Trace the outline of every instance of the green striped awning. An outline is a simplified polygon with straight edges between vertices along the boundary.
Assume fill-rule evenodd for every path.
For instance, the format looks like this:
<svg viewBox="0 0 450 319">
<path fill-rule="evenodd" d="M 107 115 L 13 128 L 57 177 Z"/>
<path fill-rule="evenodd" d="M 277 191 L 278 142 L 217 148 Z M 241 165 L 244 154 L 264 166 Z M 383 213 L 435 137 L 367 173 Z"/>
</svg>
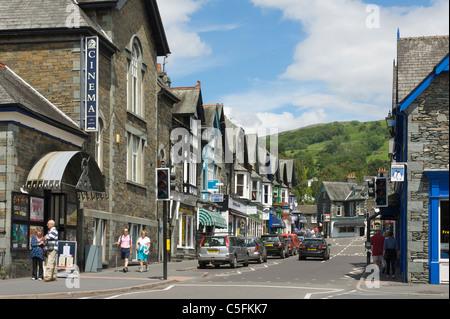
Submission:
<svg viewBox="0 0 450 319">
<path fill-rule="evenodd" d="M 228 225 L 226 221 L 219 213 L 203 209 L 199 209 L 199 222 L 205 226 L 214 226 L 218 228 L 228 228 Z"/>
</svg>

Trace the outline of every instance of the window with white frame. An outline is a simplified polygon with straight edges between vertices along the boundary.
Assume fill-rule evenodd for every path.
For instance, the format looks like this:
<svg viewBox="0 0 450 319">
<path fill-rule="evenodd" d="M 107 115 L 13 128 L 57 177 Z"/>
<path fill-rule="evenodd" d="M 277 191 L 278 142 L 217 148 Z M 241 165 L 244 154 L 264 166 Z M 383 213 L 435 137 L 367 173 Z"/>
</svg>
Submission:
<svg viewBox="0 0 450 319">
<path fill-rule="evenodd" d="M 236 177 L 235 187 L 235 191 L 239 196 L 244 198 L 248 198 L 248 193 L 247 195 L 248 189 L 247 182 L 247 175 L 244 173 L 236 173 L 235 177 Z"/>
<path fill-rule="evenodd" d="M 283 203 L 287 203 L 288 201 L 288 189 L 283 188 L 282 190 L 281 188 L 281 195 L 280 202 Z"/>
<path fill-rule="evenodd" d="M 261 184 L 260 180 L 258 180 L 252 179 L 251 199 L 252 201 L 261 202 L 261 188 L 260 184 Z"/>
<path fill-rule="evenodd" d="M 145 140 L 134 134 L 127 132 L 127 180 L 131 181 L 136 183 L 143 184 L 144 181 L 143 176 L 144 168 L 143 170 L 144 156 L 144 150 Z"/>
<path fill-rule="evenodd" d="M 336 216 L 342 216 L 342 209 L 343 211 L 342 205 L 341 203 L 337 203 L 336 206 Z"/>
<path fill-rule="evenodd" d="M 128 85 L 128 94 L 127 109 L 137 115 L 144 117 L 143 106 L 143 81 L 144 73 L 143 68 L 142 51 L 141 46 L 138 39 L 136 37 L 133 41 L 131 55 L 128 59 L 127 75 Z"/>
<path fill-rule="evenodd" d="M 273 202 L 278 203 L 279 189 L 279 187 L 274 187 L 273 192 Z"/>
<path fill-rule="evenodd" d="M 264 184 L 263 187 L 263 204 L 270 205 L 272 204 L 272 186 L 269 184 Z"/>
</svg>

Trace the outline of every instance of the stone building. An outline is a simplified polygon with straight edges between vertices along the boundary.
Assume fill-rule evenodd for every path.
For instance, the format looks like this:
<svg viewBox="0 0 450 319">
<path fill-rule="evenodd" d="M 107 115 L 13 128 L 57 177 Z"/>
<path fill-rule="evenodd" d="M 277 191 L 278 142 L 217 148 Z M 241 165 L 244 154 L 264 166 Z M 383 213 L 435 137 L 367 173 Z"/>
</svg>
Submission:
<svg viewBox="0 0 450 319">
<path fill-rule="evenodd" d="M 325 235 L 332 238 L 343 237 L 355 237 L 364 236 L 366 231 L 366 227 L 365 223 L 366 219 L 367 211 L 370 210 L 369 206 L 373 204 L 368 199 L 368 190 L 366 182 L 358 183 L 353 175 L 344 182 L 333 182 L 323 181 L 316 198 L 317 202 L 317 222 L 323 224 L 323 231 Z"/>
<path fill-rule="evenodd" d="M 75 240 L 78 245 L 77 264 L 84 269 L 86 248 L 98 247 L 100 266 L 114 265 L 115 249 L 114 243 L 126 226 L 135 240 L 143 229 L 147 230 L 153 244 L 150 255 L 152 262 L 158 258 L 158 220 L 160 216 L 154 190 L 155 173 L 162 147 L 169 153 L 169 129 L 171 125 L 170 107 L 176 100 L 164 99 L 158 80 L 156 57 L 170 54 L 156 0 L 114 0 L 110 1 L 90 0 L 29 1 L 11 0 L 0 5 L 0 61 L 9 68 L 3 70 L 3 76 L 12 77 L 10 70 L 26 83 L 21 90 L 29 89 L 28 101 L 16 96 L 17 100 L 4 100 L 1 108 L 2 147 L 8 146 L 8 154 L 0 159 L 1 172 L 0 183 L 0 253 L 12 277 L 30 273 L 18 266 L 26 263 L 28 243 L 24 243 L 23 250 L 19 249 L 15 241 L 16 225 L 23 229 L 45 225 L 44 220 L 37 222 L 30 219 L 30 214 L 22 217 L 14 215 L 16 199 L 21 197 L 42 199 L 44 203 L 44 219 L 54 218 L 60 230 L 60 240 Z M 6 103 L 20 105 L 15 111 L 26 108 L 31 117 L 57 127 L 64 135 L 46 132 L 53 129 L 6 119 Z M 63 169 L 63 174 L 55 181 L 29 179 L 32 172 L 44 172 L 44 162 L 49 160 L 48 154 L 54 150 L 66 155 L 73 150 L 76 156 L 62 160 L 51 157 L 53 168 Z M 85 107 L 95 100 L 94 128 L 84 125 L 90 122 L 91 109 Z M 86 54 L 93 46 L 85 44 L 92 36 L 99 51 L 91 56 Z M 87 175 L 92 187 L 77 187 L 83 174 Z M 89 164 L 88 172 L 80 168 L 87 160 Z M 92 76 L 99 82 L 87 85 Z M 96 63 L 99 70 L 88 71 Z M 85 95 L 95 88 L 95 95 Z M 167 119 L 160 114 L 169 114 Z"/>
<path fill-rule="evenodd" d="M 404 38 L 397 38 L 397 62 L 394 66 L 393 103 L 392 113 L 394 124 L 391 129 L 393 140 L 391 154 L 392 164 L 404 166 L 405 176 L 403 182 L 394 182 L 393 185 L 399 202 L 393 207 L 399 210 L 400 218 L 400 228 L 398 236 L 401 252 L 401 268 L 405 282 L 437 284 L 448 281 L 449 270 L 448 266 L 449 228 L 449 70 L 449 35 L 443 36 Z"/>
</svg>

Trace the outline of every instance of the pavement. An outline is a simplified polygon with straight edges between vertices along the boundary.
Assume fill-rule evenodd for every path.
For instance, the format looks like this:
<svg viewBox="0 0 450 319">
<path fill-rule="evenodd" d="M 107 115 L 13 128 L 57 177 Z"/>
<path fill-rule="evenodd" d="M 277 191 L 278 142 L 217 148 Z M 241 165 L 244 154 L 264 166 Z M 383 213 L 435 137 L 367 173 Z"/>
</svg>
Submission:
<svg viewBox="0 0 450 319">
<path fill-rule="evenodd" d="M 430 298 L 434 296 L 437 298 L 445 297 L 449 298 L 449 283 L 437 284 L 413 283 L 404 283 L 403 280 L 402 275 L 396 275 L 395 279 L 388 278 L 384 275 L 380 275 L 379 281 L 376 283 L 370 278 L 371 274 L 364 272 L 361 276 L 357 286 L 357 290 L 373 294 L 404 296 L 421 296 Z"/>
<path fill-rule="evenodd" d="M 0 299 L 54 299 L 91 297 L 97 295 L 121 293 L 154 288 L 160 286 L 168 285 L 203 277 L 208 276 L 208 269 L 200 271 L 196 268 L 198 264 L 196 260 L 188 260 L 179 262 L 169 262 L 167 280 L 163 280 L 163 263 L 151 263 L 147 272 L 139 272 L 139 266 L 130 266 L 128 272 L 124 273 L 121 267 L 104 269 L 100 272 L 80 272 L 78 279 L 60 278 L 56 281 L 50 282 L 31 280 L 31 277 L 0 280 Z M 449 284 L 436 285 L 403 283 L 399 274 L 394 280 L 381 275 L 378 286 L 374 286 L 374 282 L 368 282 L 369 273 L 362 273 L 357 285 L 357 290 L 369 293 L 377 293 L 385 295 L 415 296 L 440 297 L 449 297 Z"/>
<path fill-rule="evenodd" d="M 142 290 L 182 282 L 188 280 L 205 276 L 208 273 L 197 271 L 197 260 L 188 260 L 180 262 L 169 262 L 167 268 L 167 280 L 163 280 L 163 263 L 155 263 L 149 264 L 149 268 L 147 272 L 139 272 L 139 266 L 128 266 L 128 272 L 124 273 L 122 267 L 104 269 L 100 272 L 80 272 L 78 279 L 66 278 L 57 277 L 57 281 L 46 282 L 44 281 L 32 280 L 31 276 L 26 278 L 17 278 L 5 280 L 0 280 L 0 299 L 49 299 L 72 298 L 80 298 L 93 296 L 103 294 L 110 294 Z"/>
</svg>

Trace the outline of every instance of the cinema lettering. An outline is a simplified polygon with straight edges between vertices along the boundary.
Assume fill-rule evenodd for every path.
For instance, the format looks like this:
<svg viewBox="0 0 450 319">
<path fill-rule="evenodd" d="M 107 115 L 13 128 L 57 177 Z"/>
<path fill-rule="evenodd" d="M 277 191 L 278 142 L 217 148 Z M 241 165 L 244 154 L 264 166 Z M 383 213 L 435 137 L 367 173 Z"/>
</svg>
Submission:
<svg viewBox="0 0 450 319">
<path fill-rule="evenodd" d="M 85 132 L 94 132 L 98 131 L 98 52 L 98 45 L 99 47 L 98 37 L 86 37 L 86 51 L 85 85 Z"/>
</svg>

